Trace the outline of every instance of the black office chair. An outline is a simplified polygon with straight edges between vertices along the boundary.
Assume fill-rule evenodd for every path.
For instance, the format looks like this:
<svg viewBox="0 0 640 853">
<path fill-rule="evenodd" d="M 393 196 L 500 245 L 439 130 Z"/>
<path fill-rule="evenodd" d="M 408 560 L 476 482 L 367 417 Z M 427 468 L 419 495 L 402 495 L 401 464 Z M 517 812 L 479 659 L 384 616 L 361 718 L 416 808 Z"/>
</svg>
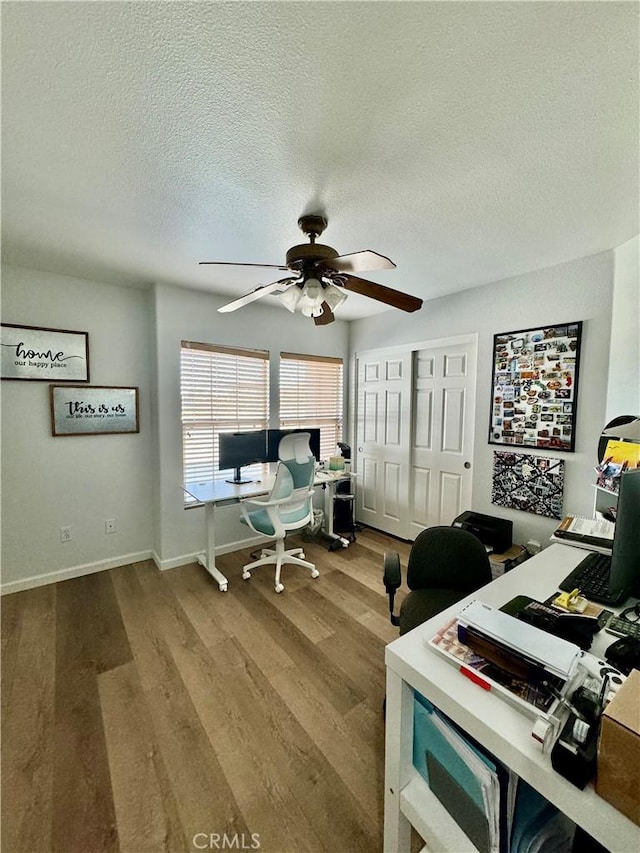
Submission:
<svg viewBox="0 0 640 853">
<path fill-rule="evenodd" d="M 393 625 L 399 626 L 401 636 L 492 580 L 490 562 L 484 546 L 476 536 L 465 530 L 454 527 L 436 526 L 421 531 L 412 545 L 407 568 L 407 585 L 411 591 L 402 602 L 399 616 L 394 615 L 394 596 L 402 581 L 399 554 L 387 551 L 384 555 L 384 582 L 389 599 L 390 618 Z"/>
</svg>

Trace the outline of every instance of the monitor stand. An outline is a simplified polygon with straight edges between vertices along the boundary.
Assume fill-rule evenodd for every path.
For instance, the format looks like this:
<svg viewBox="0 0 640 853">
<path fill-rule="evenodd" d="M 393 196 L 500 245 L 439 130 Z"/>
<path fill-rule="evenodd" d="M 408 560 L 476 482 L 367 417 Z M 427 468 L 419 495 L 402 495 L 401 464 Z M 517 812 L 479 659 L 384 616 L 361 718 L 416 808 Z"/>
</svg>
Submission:
<svg viewBox="0 0 640 853">
<path fill-rule="evenodd" d="M 241 467 L 234 468 L 234 479 L 226 479 L 225 482 L 236 485 L 247 484 L 252 483 L 253 480 L 241 478 Z"/>
</svg>

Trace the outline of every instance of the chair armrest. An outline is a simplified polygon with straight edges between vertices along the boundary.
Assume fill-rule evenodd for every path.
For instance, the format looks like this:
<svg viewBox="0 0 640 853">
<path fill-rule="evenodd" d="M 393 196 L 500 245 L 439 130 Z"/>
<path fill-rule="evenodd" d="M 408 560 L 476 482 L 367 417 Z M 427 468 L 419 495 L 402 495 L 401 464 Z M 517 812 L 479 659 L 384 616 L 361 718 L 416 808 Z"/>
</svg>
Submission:
<svg viewBox="0 0 640 853">
<path fill-rule="evenodd" d="M 255 505 L 262 508 L 266 508 L 281 505 L 290 501 L 292 497 L 288 496 L 286 498 L 274 499 L 245 498 L 240 500 L 239 502 L 241 506 L 248 504 Z"/>
<path fill-rule="evenodd" d="M 385 552 L 383 560 L 384 571 L 383 576 L 386 592 L 389 597 L 389 611 L 391 624 L 395 626 L 399 626 L 399 618 L 393 614 L 395 593 L 401 584 L 401 571 L 399 554 L 395 552 Z"/>
<path fill-rule="evenodd" d="M 384 552 L 384 570 L 383 579 L 387 593 L 394 592 L 400 587 L 402 581 L 401 576 L 401 571 L 399 554 L 395 552 Z"/>
<path fill-rule="evenodd" d="M 273 537 L 277 539 L 284 539 L 285 535 L 285 530 L 279 513 L 275 508 L 277 504 L 283 503 L 283 500 L 270 501 L 248 500 L 242 500 L 240 504 L 241 513 L 244 520 L 251 530 L 259 534 L 270 536 L 272 534 L 263 530 L 256 526 L 252 520 L 251 515 L 247 507 L 254 504 L 266 512 L 273 529 Z"/>
</svg>

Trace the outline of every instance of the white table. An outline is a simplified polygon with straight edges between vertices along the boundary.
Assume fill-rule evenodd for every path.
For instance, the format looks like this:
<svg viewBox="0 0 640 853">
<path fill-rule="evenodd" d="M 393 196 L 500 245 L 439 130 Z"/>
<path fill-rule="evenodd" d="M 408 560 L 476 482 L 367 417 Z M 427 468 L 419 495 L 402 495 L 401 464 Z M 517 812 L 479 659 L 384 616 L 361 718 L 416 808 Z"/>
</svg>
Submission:
<svg viewBox="0 0 640 853">
<path fill-rule="evenodd" d="M 419 692 L 570 818 L 611 851 L 640 851 L 640 828 L 596 794 L 591 784 L 581 791 L 552 769 L 549 755 L 543 753 L 531 736 L 533 720 L 494 693 L 480 689 L 425 643 L 470 600 L 478 599 L 498 608 L 517 595 L 527 595 L 542 602 L 557 589 L 557 584 L 586 556 L 583 550 L 564 545 L 553 545 L 478 591 L 387 646 L 385 656 L 387 671 L 384 852 L 401 853 L 410 849 L 410 828 L 412 824 L 432 851 L 467 851 L 476 849 L 431 791 L 412 763 L 414 690 Z M 601 657 L 607 645 L 617 639 L 602 630 L 596 637 L 590 652 Z"/>
<path fill-rule="evenodd" d="M 223 479 L 217 479 L 195 484 L 183 485 L 183 490 L 205 507 L 206 549 L 197 559 L 219 584 L 219 590 L 225 592 L 228 588 L 228 580 L 217 568 L 215 562 L 215 546 L 216 506 L 226 505 L 270 493 L 276 474 L 270 474 L 260 480 L 239 484 L 230 483 Z M 343 547 L 349 546 L 349 541 L 335 534 L 333 530 L 333 500 L 338 482 L 348 477 L 356 477 L 354 472 L 324 470 L 316 471 L 313 485 L 325 487 L 324 504 L 324 534 L 334 540 L 339 540 Z"/>
</svg>

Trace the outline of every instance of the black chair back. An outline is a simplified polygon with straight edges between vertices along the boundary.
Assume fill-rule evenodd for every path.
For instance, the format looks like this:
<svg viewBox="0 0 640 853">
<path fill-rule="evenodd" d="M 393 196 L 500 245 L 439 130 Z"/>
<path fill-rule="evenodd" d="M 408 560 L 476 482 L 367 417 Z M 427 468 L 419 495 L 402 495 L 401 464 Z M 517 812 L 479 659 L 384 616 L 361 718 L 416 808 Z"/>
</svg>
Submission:
<svg viewBox="0 0 640 853">
<path fill-rule="evenodd" d="M 428 528 L 420 532 L 415 540 L 410 553 L 407 571 L 407 585 L 411 590 L 434 589 L 458 590 L 465 595 L 490 582 L 492 578 L 489 559 L 484 546 L 476 536 L 464 529 L 453 527 L 440 526 Z"/>
</svg>

